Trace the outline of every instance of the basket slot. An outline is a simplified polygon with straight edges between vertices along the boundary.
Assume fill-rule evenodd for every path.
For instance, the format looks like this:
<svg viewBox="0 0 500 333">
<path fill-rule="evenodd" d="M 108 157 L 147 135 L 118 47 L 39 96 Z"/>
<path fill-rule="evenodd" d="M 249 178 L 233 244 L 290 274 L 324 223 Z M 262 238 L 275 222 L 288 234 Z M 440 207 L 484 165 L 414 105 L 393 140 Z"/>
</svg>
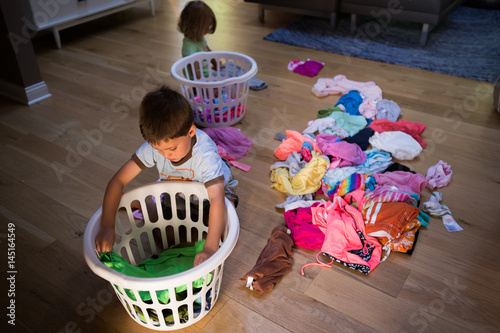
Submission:
<svg viewBox="0 0 500 333">
<path fill-rule="evenodd" d="M 133 305 L 134 311 L 141 322 L 146 323 L 147 323 L 146 319 L 142 310 L 139 306 L 135 305 Z"/>
<path fill-rule="evenodd" d="M 179 323 L 184 322 L 189 320 L 189 310 L 187 305 L 185 304 L 181 304 L 177 309 L 177 311 L 174 311 L 172 312 L 174 320 L 175 323 Z M 182 318 L 182 322 L 181 320 Z"/>
<path fill-rule="evenodd" d="M 128 217 L 128 215 L 127 211 L 125 207 L 120 207 L 117 212 L 117 214 L 115 218 L 115 225 L 120 235 L 130 235 L 132 231 L 132 226 Z"/>
<path fill-rule="evenodd" d="M 175 321 L 171 320 L 172 321 L 168 321 L 169 318 L 174 318 L 172 309 L 168 308 L 162 310 L 162 314 L 164 322 L 164 324 L 168 327 L 174 326 L 175 325 Z"/>
<path fill-rule="evenodd" d="M 115 250 L 115 252 L 118 252 L 124 259 L 133 265 L 137 265 L 133 257 L 129 255 L 130 251 L 128 250 L 126 246 L 122 245 L 121 246 L 118 251 Z M 125 240 L 124 239 L 124 244 L 126 244 Z"/>
<path fill-rule="evenodd" d="M 153 237 L 150 238 L 150 246 L 152 246 L 153 252 L 154 254 L 159 255 L 164 248 L 165 250 L 166 243 L 163 241 L 166 239 L 164 230 L 163 229 L 159 227 L 156 227 L 151 230 Z"/>
<path fill-rule="evenodd" d="M 144 254 L 138 246 L 137 241 L 135 238 L 131 238 L 127 244 L 125 244 L 124 248 L 127 254 L 128 260 L 132 265 L 137 266 L 141 261 L 142 263 L 143 254 Z"/>
<path fill-rule="evenodd" d="M 160 214 L 161 198 L 158 198 L 151 195 L 150 195 L 145 198 L 147 217 L 144 221 L 148 221 L 154 223 L 158 221 Z"/>
<path fill-rule="evenodd" d="M 172 225 L 168 225 L 164 227 L 166 228 L 162 228 L 162 232 L 163 248 L 169 248 L 174 245 L 177 244 L 175 240 L 175 231 L 173 226 Z"/>
<path fill-rule="evenodd" d="M 163 193 L 162 195 L 163 199 L 163 203 L 161 206 L 161 210 L 162 212 L 161 216 L 163 216 L 163 220 L 171 220 L 173 216 L 172 211 L 171 197 L 169 193 Z"/>
<path fill-rule="evenodd" d="M 126 307 L 129 313 L 132 317 L 133 318 L 135 318 L 134 314 L 130 306 L 126 300 L 124 298 L 120 297 L 120 300 L 122 300 L 122 303 L 125 304 Z"/>
<path fill-rule="evenodd" d="M 143 231 L 140 236 L 141 246 L 144 250 L 144 253 L 149 257 L 153 255 L 153 253 L 157 253 L 156 248 L 157 250 L 157 246 L 155 243 L 155 238 L 154 233 L 150 233 L 145 231 Z"/>
<path fill-rule="evenodd" d="M 179 192 L 175 194 L 175 202 L 172 202 L 173 211 L 177 212 L 176 213 L 176 217 L 181 220 L 185 220 L 187 215 L 189 215 L 188 208 L 187 206 L 186 208 L 186 201 L 185 197 L 183 193 Z"/>
<path fill-rule="evenodd" d="M 156 310 L 154 309 L 149 308 L 145 310 L 147 311 L 147 317 L 151 322 L 153 326 L 158 327 L 160 326 L 160 324 L 158 320 L 158 315 Z"/>
</svg>

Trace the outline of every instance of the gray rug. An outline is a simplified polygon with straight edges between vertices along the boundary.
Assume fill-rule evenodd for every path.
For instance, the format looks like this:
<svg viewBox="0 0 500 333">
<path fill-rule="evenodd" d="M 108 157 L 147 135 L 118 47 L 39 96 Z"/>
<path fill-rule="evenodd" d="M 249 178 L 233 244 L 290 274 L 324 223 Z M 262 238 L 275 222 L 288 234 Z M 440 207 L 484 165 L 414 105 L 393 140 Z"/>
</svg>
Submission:
<svg viewBox="0 0 500 333">
<path fill-rule="evenodd" d="M 333 30 L 326 19 L 303 17 L 292 23 L 275 31 L 263 38 L 266 40 L 288 44 L 350 56 L 463 77 L 481 81 L 494 82 L 500 73 L 500 10 L 488 10 L 461 6 L 449 16 L 449 22 L 442 26 L 436 27 L 430 32 L 426 46 L 419 46 L 422 25 L 392 20 L 389 25 L 383 26 L 376 21 L 362 20 L 358 19 L 358 31 L 353 37 L 350 33 L 350 22 L 348 16 L 341 16 L 337 28 Z"/>
</svg>

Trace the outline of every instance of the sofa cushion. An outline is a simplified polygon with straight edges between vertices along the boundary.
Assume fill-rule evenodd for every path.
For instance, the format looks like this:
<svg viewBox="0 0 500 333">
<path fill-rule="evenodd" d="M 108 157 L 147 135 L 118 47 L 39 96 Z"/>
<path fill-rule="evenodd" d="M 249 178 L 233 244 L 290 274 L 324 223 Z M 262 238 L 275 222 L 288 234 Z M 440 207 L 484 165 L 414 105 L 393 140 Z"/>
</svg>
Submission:
<svg viewBox="0 0 500 333">
<path fill-rule="evenodd" d="M 291 8 L 301 9 L 313 11 L 317 11 L 332 12 L 336 11 L 337 4 L 337 0 L 244 0 L 244 2 L 255 3 L 270 6 L 275 6 Z"/>
<path fill-rule="evenodd" d="M 400 9 L 419 12 L 426 13 L 438 14 L 442 12 L 451 4 L 458 1 L 456 0 L 440 0 L 442 1 L 430 0 L 425 1 L 423 0 L 356 0 L 342 0 L 341 3 L 344 4 L 351 4 L 362 5 L 370 7 L 391 8 L 396 9 Z"/>
</svg>

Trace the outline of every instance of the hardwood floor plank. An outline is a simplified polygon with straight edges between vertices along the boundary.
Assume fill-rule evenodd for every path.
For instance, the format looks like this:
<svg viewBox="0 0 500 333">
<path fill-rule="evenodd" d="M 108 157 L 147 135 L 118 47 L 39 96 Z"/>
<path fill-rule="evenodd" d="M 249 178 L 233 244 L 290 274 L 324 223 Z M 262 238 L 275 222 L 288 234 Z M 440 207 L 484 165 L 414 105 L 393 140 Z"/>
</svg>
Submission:
<svg viewBox="0 0 500 333">
<path fill-rule="evenodd" d="M 92 307 L 92 302 L 96 302 L 96 294 L 93 294 L 94 299 L 87 303 L 88 300 L 77 301 L 72 295 L 62 291 L 58 285 L 54 285 L 50 280 L 51 277 L 40 275 L 27 266 L 20 263 L 16 277 L 16 285 L 19 291 L 16 295 L 17 313 L 17 320 L 35 332 L 39 332 L 42 327 L 44 331 L 60 332 L 69 329 L 75 330 L 80 329 L 87 329 L 90 327 L 97 332 L 117 332 L 122 331 L 108 325 L 96 315 L 96 312 L 104 310 L 103 306 L 96 303 L 95 308 Z"/>
<path fill-rule="evenodd" d="M 429 323 L 431 326 L 434 321 L 444 319 L 455 323 L 460 327 L 460 331 L 471 331 L 478 330 L 484 332 L 493 332 L 499 329 L 499 325 L 496 312 L 491 310 L 496 305 L 492 305 L 498 301 L 486 293 L 479 292 L 484 287 L 477 284 L 476 276 L 472 276 L 468 278 L 458 276 L 442 279 L 431 278 L 424 272 L 413 271 L 399 296 L 400 299 L 410 303 L 416 302 L 421 305 L 415 309 L 413 314 L 418 329 L 426 328 Z M 485 289 L 489 289 L 492 284 L 489 284 Z M 498 282 L 491 282 L 498 286 Z"/>
<path fill-rule="evenodd" d="M 318 268 L 310 268 L 313 269 L 321 269 L 321 271 L 304 294 L 315 299 L 365 324 L 375 330 L 382 332 L 399 332 L 406 331 L 410 332 L 415 330 L 411 315 L 415 312 L 413 305 L 391 296 L 370 286 L 365 285 L 361 283 L 354 283 L 351 278 L 332 269 Z M 460 327 L 451 322 L 443 320 L 431 323 L 426 329 L 430 332 L 438 332 L 447 329 L 456 329 Z"/>
<path fill-rule="evenodd" d="M 20 217 L 5 207 L 0 205 L 0 220 L 3 226 L 9 227 L 8 229 L 14 229 L 15 245 L 16 254 L 15 252 L 16 261 L 24 262 L 43 249 L 53 243 L 56 239 L 48 234 L 37 226 Z M 7 252 L 7 233 L 2 234 L 1 248 Z"/>
<path fill-rule="evenodd" d="M 227 332 L 231 331 L 238 332 L 261 332 L 263 327 L 265 327 L 267 332 L 274 333 L 274 332 L 278 333 L 291 332 L 275 324 L 274 322 L 259 314 L 249 310 L 245 305 L 242 305 L 230 299 L 217 314 L 215 318 L 204 328 L 204 332 Z"/>
</svg>

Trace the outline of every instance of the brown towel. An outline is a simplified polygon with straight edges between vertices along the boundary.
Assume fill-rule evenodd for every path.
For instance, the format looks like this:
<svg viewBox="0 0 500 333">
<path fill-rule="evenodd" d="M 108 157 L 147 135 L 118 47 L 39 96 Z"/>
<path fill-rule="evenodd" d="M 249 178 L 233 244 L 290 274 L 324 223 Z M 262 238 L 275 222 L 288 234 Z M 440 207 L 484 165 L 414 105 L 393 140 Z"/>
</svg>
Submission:
<svg viewBox="0 0 500 333">
<path fill-rule="evenodd" d="M 273 230 L 267 244 L 261 253 L 255 265 L 244 277 L 238 280 L 245 283 L 249 277 L 253 278 L 252 286 L 258 296 L 273 289 L 275 284 L 280 281 L 285 274 L 292 269 L 292 262 L 291 258 L 293 241 L 287 232 L 287 227 L 283 226 L 276 226 Z"/>
</svg>

